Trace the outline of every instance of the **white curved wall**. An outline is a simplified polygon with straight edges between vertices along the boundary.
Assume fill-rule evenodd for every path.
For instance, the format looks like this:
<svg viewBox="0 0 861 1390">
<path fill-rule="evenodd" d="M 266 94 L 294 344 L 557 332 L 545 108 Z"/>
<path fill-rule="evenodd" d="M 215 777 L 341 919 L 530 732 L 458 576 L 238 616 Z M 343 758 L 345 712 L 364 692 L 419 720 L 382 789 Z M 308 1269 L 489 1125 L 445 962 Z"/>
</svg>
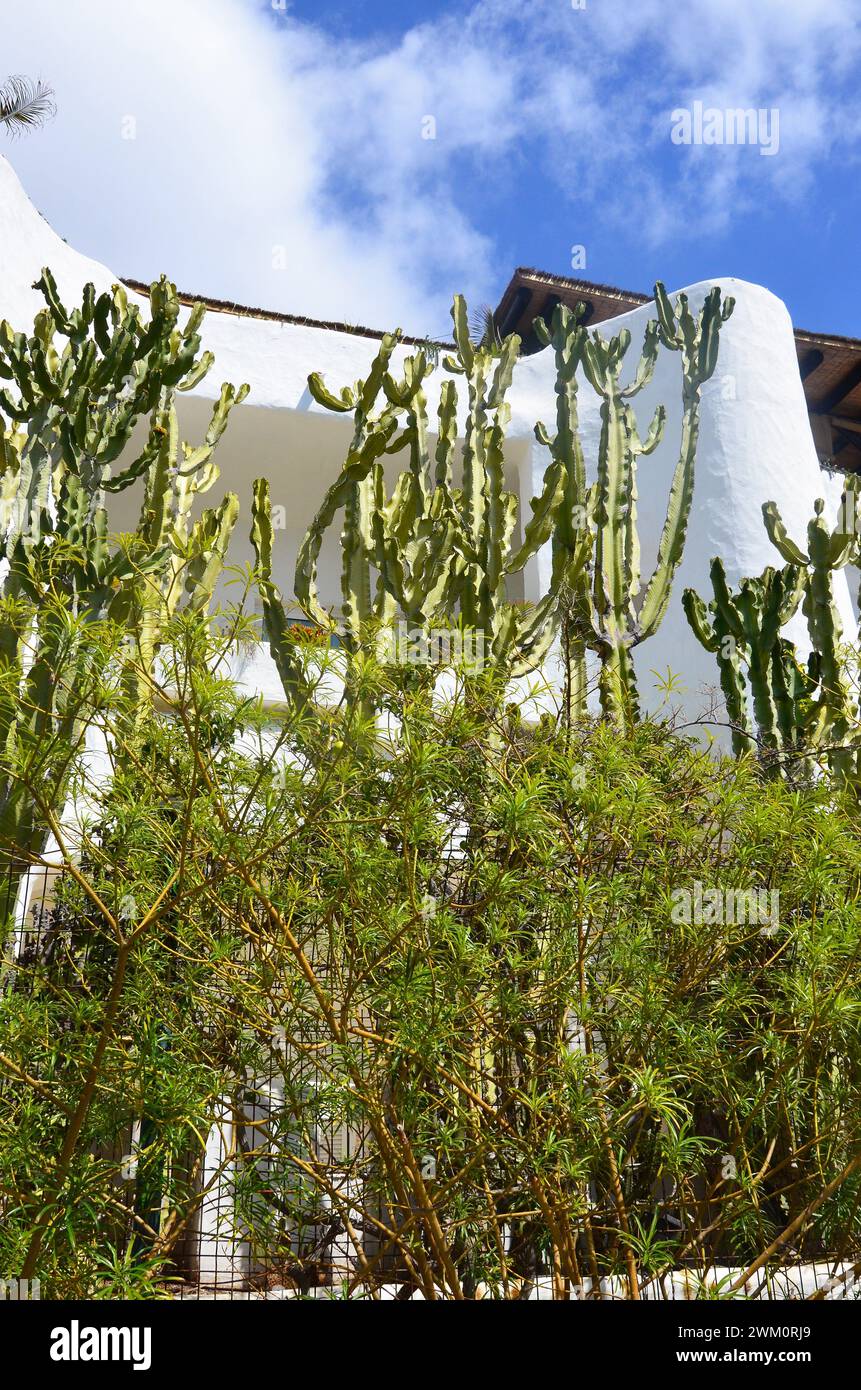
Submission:
<svg viewBox="0 0 861 1390">
<path fill-rule="evenodd" d="M 681 677 L 688 693 L 679 703 L 690 718 L 707 704 L 698 692 L 717 683 L 715 661 L 692 637 L 681 607 L 681 590 L 690 585 L 710 599 L 709 563 L 716 554 L 723 558 L 730 583 L 759 574 L 766 565 L 783 563 L 769 541 L 762 522 L 762 503 L 775 500 L 791 534 L 803 547 L 815 499 L 824 496 L 833 525 L 841 484 L 822 475 L 812 438 L 789 315 L 783 303 L 764 288 L 733 278 L 699 283 L 686 291 L 696 312 L 714 284 L 737 301 L 733 315 L 723 328 L 716 374 L 703 388 L 695 494 L 685 552 L 664 623 L 656 635 L 637 650 L 636 661 L 645 704 L 655 709 L 660 703 L 652 671 L 672 670 Z M 659 401 L 669 408 L 665 437 L 655 454 L 640 461 L 638 505 L 645 577 L 651 574 L 678 452 L 681 420 L 681 366 L 678 356 L 662 350 L 653 381 L 634 401 L 642 433 Z M 513 394 L 519 431 L 540 417 L 552 428 L 554 363 L 550 349 L 519 363 Z M 652 305 L 646 305 L 599 326 L 604 337 L 629 327 L 633 338 L 627 357 L 633 374 Z M 580 412 L 587 457 L 593 478 L 600 429 L 599 402 L 585 382 L 580 393 Z M 855 621 L 846 576 L 835 575 L 836 598 L 848 637 L 855 635 Z M 810 648 L 800 613 L 785 630 L 805 655 Z M 547 451 L 536 444 L 533 453 L 533 487 L 537 487 L 547 462 Z"/>
<path fill-rule="evenodd" d="M 652 671 L 673 670 L 684 682 L 683 717 L 694 718 L 705 707 L 703 688 L 715 689 L 717 677 L 713 659 L 693 640 L 680 606 L 681 589 L 690 584 L 709 597 L 708 562 L 720 553 L 732 584 L 778 561 L 760 519 L 763 501 L 777 501 L 791 534 L 803 544 L 815 498 L 825 495 L 833 522 L 840 485 L 822 475 L 812 440 L 789 315 L 783 303 L 758 285 L 727 279 L 700 283 L 687 291 L 696 310 L 714 283 L 736 298 L 735 312 L 723 329 L 717 373 L 703 390 L 696 488 L 686 551 L 663 628 L 636 653 L 644 703 L 653 709 L 660 704 Z M 335 389 L 364 375 L 378 345 L 374 338 L 211 311 L 204 322 L 203 341 L 217 356 L 213 372 L 183 404 L 183 423 L 192 439 L 200 435 L 206 406 L 224 379 L 250 382 L 250 399 L 239 410 L 217 454 L 223 477 L 211 501 L 227 488 L 237 492 L 248 517 L 251 479 L 261 473 L 271 477 L 274 502 L 287 508 L 287 527 L 276 536 L 276 572 L 281 588 L 289 595 L 296 549 L 322 491 L 338 471 L 347 427 L 316 405 L 307 393 L 307 373 L 319 369 Z M 0 314 L 18 328 L 28 328 L 42 299 L 31 287 L 43 265 L 50 265 L 67 300 L 74 303 L 87 279 L 103 290 L 116 278 L 104 267 L 68 247 L 33 208 L 7 160 L 0 158 Z M 653 383 L 634 401 L 643 430 L 658 401 L 669 407 L 665 439 L 657 452 L 639 465 L 639 511 L 645 578 L 651 572 L 679 442 L 681 366 L 677 355 L 662 351 Z M 518 363 L 511 393 L 510 470 L 525 509 L 547 466 L 546 451 L 533 440 L 533 424 L 539 417 L 552 429 L 555 415 L 553 354 L 547 349 Z M 581 421 L 593 477 L 599 430 L 598 400 L 585 382 L 580 393 Z M 630 371 L 634 371 L 649 304 L 599 326 L 606 337 L 625 326 L 631 330 Z M 838 574 L 834 585 L 847 633 L 854 638 L 856 629 L 846 576 Z M 328 601 L 337 599 L 336 557 L 332 547 L 324 555 L 321 590 Z M 549 561 L 542 555 L 526 571 L 525 597 L 538 597 Z M 268 659 L 254 662 L 255 676 L 268 697 L 279 689 Z M 250 559 L 246 522 L 240 521 L 234 560 L 243 564 Z M 804 653 L 808 649 L 803 621 L 799 615 L 788 630 Z M 123 497 L 116 521 L 129 523 L 135 498 Z M 440 370 L 430 387 L 445 379 Z"/>
</svg>

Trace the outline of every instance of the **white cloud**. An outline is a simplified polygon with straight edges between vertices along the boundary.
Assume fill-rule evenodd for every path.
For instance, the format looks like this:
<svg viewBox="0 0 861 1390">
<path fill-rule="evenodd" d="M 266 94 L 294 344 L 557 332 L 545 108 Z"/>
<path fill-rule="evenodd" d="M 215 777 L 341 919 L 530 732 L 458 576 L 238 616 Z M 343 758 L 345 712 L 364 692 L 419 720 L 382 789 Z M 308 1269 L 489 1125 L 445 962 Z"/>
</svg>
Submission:
<svg viewBox="0 0 861 1390">
<path fill-rule="evenodd" d="M 435 333 L 444 330 L 450 292 L 463 287 L 474 297 L 493 298 L 499 290 L 498 238 L 467 209 L 517 198 L 518 170 L 537 162 L 547 181 L 547 202 L 539 214 L 575 226 L 579 199 L 601 209 L 608 232 L 635 222 L 656 247 L 703 230 L 721 231 L 761 196 L 795 198 L 808 187 L 819 162 L 855 135 L 843 117 L 845 85 L 858 66 L 858 0 L 692 0 L 674 7 L 661 0 L 591 0 L 581 12 L 560 0 L 484 0 L 416 27 L 398 39 L 356 42 L 285 15 L 277 25 L 265 0 L 84 0 L 62 8 L 53 0 L 21 0 L 4 15 L 4 66 L 52 81 L 60 107 L 56 122 L 9 151 L 30 195 L 62 235 L 118 272 L 147 279 L 165 269 L 183 288 L 296 312 Z M 669 146 L 669 111 L 699 98 L 727 106 L 780 105 L 781 157 L 759 160 L 746 150 L 675 150 Z M 422 119 L 436 120 L 436 140 L 422 139 Z M 122 139 L 124 117 L 136 121 L 136 139 Z"/>
<path fill-rule="evenodd" d="M 4 21 L 4 64 L 11 70 L 43 75 L 55 86 L 59 113 L 52 125 L 7 149 L 32 199 L 63 236 L 116 271 L 145 279 L 166 270 L 183 288 L 301 313 L 388 325 L 403 317 L 405 327 L 438 318 L 439 303 L 420 267 L 427 247 L 441 240 L 428 212 L 393 198 L 391 227 L 380 237 L 376 219 L 354 223 L 333 197 L 330 176 L 338 161 L 308 90 L 315 82 L 336 80 L 334 68 L 290 80 L 290 37 L 278 33 L 255 6 L 236 0 L 83 0 L 64 10 L 50 0 L 29 0 Z M 466 224 L 449 228 L 450 267 L 464 276 L 469 261 L 486 259 L 487 247 L 481 235 Z M 410 244 L 400 241 L 407 233 L 417 239 L 418 271 Z M 123 132 L 132 117 L 134 139 L 123 139 Z"/>
</svg>

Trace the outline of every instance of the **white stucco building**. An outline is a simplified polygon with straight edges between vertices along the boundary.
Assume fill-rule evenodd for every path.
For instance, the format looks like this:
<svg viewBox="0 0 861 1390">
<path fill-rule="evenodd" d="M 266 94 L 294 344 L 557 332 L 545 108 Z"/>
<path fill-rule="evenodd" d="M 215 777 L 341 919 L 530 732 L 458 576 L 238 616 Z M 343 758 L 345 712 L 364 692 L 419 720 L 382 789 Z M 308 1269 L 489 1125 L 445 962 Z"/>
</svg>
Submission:
<svg viewBox="0 0 861 1390">
<path fill-rule="evenodd" d="M 703 391 L 696 488 L 686 550 L 663 627 L 636 652 L 643 702 L 654 709 L 659 703 L 653 672 L 673 671 L 683 682 L 683 716 L 695 717 L 706 706 L 702 690 L 717 685 L 713 659 L 693 640 L 680 606 L 681 589 L 690 584 L 709 597 L 709 559 L 720 553 L 732 584 L 778 561 L 760 519 L 763 501 L 776 500 L 792 535 L 803 541 L 815 498 L 826 494 L 832 513 L 841 485 L 820 467 L 823 453 L 850 468 L 861 465 L 861 424 L 861 342 L 797 332 L 783 303 L 763 287 L 728 278 L 687 287 L 695 311 L 714 283 L 736 299 L 735 313 L 723 329 L 717 371 Z M 291 595 L 297 548 L 326 487 L 340 469 L 351 424 L 315 404 L 306 386 L 309 372 L 320 371 L 335 391 L 365 375 L 381 333 L 210 302 L 202 340 L 215 355 L 215 366 L 205 381 L 179 401 L 183 431 L 192 442 L 202 437 L 209 404 L 224 380 L 250 383 L 248 399 L 236 409 L 216 456 L 222 475 L 207 504 L 230 489 L 243 504 L 230 559 L 241 565 L 254 558 L 248 536 L 252 478 L 270 478 L 273 505 L 282 509 L 287 525 L 276 534 L 275 577 L 285 595 Z M 17 329 L 29 329 L 42 297 L 32 286 L 44 265 L 51 267 L 66 303 L 76 303 L 87 280 L 106 290 L 120 277 L 68 246 L 35 210 L 8 161 L 0 158 L 0 314 Z M 507 289 L 496 315 L 503 332 L 518 328 L 529 352 L 531 321 L 558 302 L 586 301 L 591 322 L 606 334 L 630 327 L 634 362 L 651 309 L 645 297 L 520 270 Z M 522 516 L 540 485 L 548 454 L 533 438 L 536 419 L 553 425 L 555 372 L 551 349 L 523 355 L 515 370 L 507 451 L 509 484 L 520 496 Z M 662 353 L 653 382 L 635 404 L 643 426 L 659 401 L 669 408 L 665 437 L 656 454 L 640 461 L 639 508 L 644 574 L 653 560 L 678 449 L 681 369 L 677 354 Z M 585 383 L 579 399 L 588 458 L 594 458 L 599 427 L 598 400 Z M 333 604 L 338 600 L 335 526 L 323 550 L 320 596 Z M 271 700 L 282 694 L 272 662 L 263 653 L 245 676 Z M 848 634 L 855 636 L 852 597 L 855 581 L 845 572 L 834 577 L 838 602 Z M 525 570 L 517 598 L 538 599 L 548 563 L 541 554 Z M 131 525 L 140 500 L 131 492 L 117 499 L 116 524 Z M 804 621 L 797 616 L 788 632 L 805 651 Z M 444 373 L 441 367 L 429 383 L 430 414 Z M 412 349 L 408 340 L 399 350 L 398 362 Z"/>
<path fill-rule="evenodd" d="M 761 504 L 774 499 L 792 536 L 803 541 L 816 497 L 827 496 L 832 523 L 842 484 L 822 467 L 823 457 L 854 469 L 861 463 L 861 343 L 794 331 L 785 305 L 764 287 L 728 278 L 687 287 L 694 311 L 714 284 L 736 300 L 735 312 L 723 328 L 717 372 L 703 390 L 695 496 L 685 551 L 668 613 L 657 635 L 636 652 L 643 704 L 654 709 L 661 706 L 654 673 L 674 672 L 685 689 L 674 701 L 682 720 L 695 720 L 709 704 L 718 679 L 713 658 L 699 646 L 688 627 L 679 598 L 687 585 L 710 597 L 709 560 L 721 554 L 730 584 L 779 562 L 762 525 Z M 249 396 L 234 412 L 216 457 L 222 474 L 206 505 L 232 490 L 243 505 L 230 559 L 239 566 L 253 561 L 249 532 L 252 479 L 269 477 L 273 504 L 287 519 L 275 542 L 275 578 L 286 597 L 291 594 L 297 549 L 326 488 L 340 469 L 352 425 L 349 417 L 336 417 L 315 404 L 306 385 L 309 372 L 320 371 L 334 391 L 366 375 L 381 333 L 210 302 L 202 342 L 215 354 L 215 367 L 199 386 L 179 400 L 182 431 L 194 443 L 201 438 L 222 380 L 250 384 Z M 501 331 L 520 331 L 526 343 L 509 397 L 512 413 L 506 456 L 509 485 L 520 497 L 522 517 L 539 488 L 549 458 L 533 434 L 537 419 L 552 427 L 555 415 L 555 371 L 552 350 L 532 351 L 531 322 L 559 302 L 586 302 L 592 323 L 608 334 L 631 329 L 633 363 L 652 309 L 645 297 L 519 270 L 506 291 L 496 314 Z M 43 299 L 32 287 L 44 266 L 51 267 L 67 305 L 78 303 L 85 282 L 107 291 L 120 277 L 67 245 L 33 207 L 9 163 L 0 157 L 0 313 L 15 329 L 28 331 Z M 669 409 L 664 440 L 655 454 L 640 461 L 638 509 L 645 575 L 654 561 L 679 443 L 681 365 L 677 354 L 662 353 L 653 381 L 635 405 L 644 428 L 659 401 Z M 218 1203 L 228 1203 L 225 1178 L 200 1216 L 199 1277 L 241 1278 L 248 1269 L 249 1252 L 234 1232 L 219 1225 Z M 275 704 L 283 697 L 274 665 L 263 649 L 242 678 Z M 587 460 L 595 460 L 600 425 L 598 400 L 585 382 L 579 401 Z M 537 600 L 545 590 L 550 557 L 540 553 L 525 570 L 512 597 Z M 337 603 L 337 526 L 326 540 L 320 571 L 322 600 Z M 835 575 L 836 597 L 848 636 L 857 632 L 853 603 L 857 575 Z M 133 526 L 140 498 L 133 491 L 114 500 L 117 529 Z M 217 1172 L 224 1155 L 224 1134 L 215 1126 L 208 1142 L 206 1174 Z M 800 614 L 788 630 L 803 653 L 808 645 Z M 444 373 L 441 367 L 429 384 L 431 416 Z M 398 351 L 398 362 L 412 350 L 409 339 Z M 140 286 L 126 281 L 144 304 Z"/>
</svg>

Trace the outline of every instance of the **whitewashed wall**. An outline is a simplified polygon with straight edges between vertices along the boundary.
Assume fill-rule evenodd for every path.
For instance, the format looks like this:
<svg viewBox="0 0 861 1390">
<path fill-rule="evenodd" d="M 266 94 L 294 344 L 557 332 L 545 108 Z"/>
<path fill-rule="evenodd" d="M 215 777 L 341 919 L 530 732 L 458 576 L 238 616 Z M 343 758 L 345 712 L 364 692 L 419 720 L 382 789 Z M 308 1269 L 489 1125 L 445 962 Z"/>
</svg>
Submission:
<svg viewBox="0 0 861 1390">
<path fill-rule="evenodd" d="M 723 329 L 717 371 L 703 389 L 695 495 L 684 558 L 677 575 L 669 611 L 659 632 L 637 650 L 636 663 L 645 703 L 654 709 L 660 702 L 652 670 L 677 672 L 688 691 L 681 707 L 693 717 L 704 704 L 699 691 L 718 682 L 714 659 L 693 640 L 681 607 L 682 589 L 691 586 L 710 599 L 709 563 L 716 554 L 723 558 L 730 584 L 760 573 L 767 564 L 783 564 L 765 533 L 761 512 L 763 502 L 776 500 L 791 535 L 804 545 L 815 498 L 826 495 L 833 523 L 841 485 L 822 474 L 814 448 L 796 356 L 791 320 L 783 303 L 764 288 L 731 278 L 700 283 L 687 289 L 695 311 L 715 283 L 736 301 L 735 311 Z M 681 366 L 678 355 L 662 351 L 652 384 L 633 402 L 643 431 L 659 401 L 669 407 L 665 437 L 655 454 L 640 461 L 638 505 L 645 577 L 651 572 L 666 511 L 671 477 L 678 455 L 681 421 Z M 554 367 L 551 352 L 547 350 L 519 364 L 513 396 L 518 431 L 538 416 L 552 424 Z M 599 326 L 605 337 L 629 327 L 633 338 L 628 357 L 633 372 L 652 305 L 646 305 Z M 582 426 L 592 478 L 600 430 L 599 401 L 585 383 L 580 393 Z M 836 576 L 837 601 L 848 633 L 854 633 L 855 622 L 845 576 Z M 799 613 L 787 630 L 805 656 L 808 649 L 804 622 Z M 536 444 L 533 450 L 533 489 L 547 464 L 547 451 Z"/>
<path fill-rule="evenodd" d="M 713 659 L 693 641 L 680 605 L 681 589 L 690 584 L 709 597 L 708 562 L 720 553 L 732 584 L 778 560 L 761 523 L 762 502 L 777 501 L 791 534 L 802 542 L 815 498 L 827 495 L 832 521 L 840 486 L 821 474 L 809 426 L 789 316 L 783 303 L 762 287 L 731 279 L 696 284 L 687 291 L 696 309 L 714 283 L 736 298 L 736 312 L 723 329 L 717 373 L 703 391 L 696 489 L 686 551 L 664 626 L 636 655 L 645 705 L 655 709 L 660 703 L 651 671 L 670 669 L 683 680 L 682 717 L 696 717 L 704 707 L 703 689 L 717 684 Z M 196 439 L 204 428 L 207 405 L 225 379 L 250 383 L 249 401 L 236 411 L 218 456 L 223 476 L 210 501 L 229 489 L 238 492 L 247 519 L 252 478 L 263 473 L 271 478 L 273 501 L 287 509 L 287 527 L 275 537 L 276 578 L 289 595 L 296 549 L 323 490 L 340 467 L 349 425 L 318 407 L 307 391 L 307 373 L 319 369 L 335 389 L 364 375 L 378 345 L 373 338 L 210 311 L 204 323 L 204 342 L 216 355 L 215 369 L 181 405 L 183 426 Z M 34 209 L 7 160 L 0 158 L 0 314 L 18 328 L 27 328 L 42 299 L 31 287 L 44 264 L 50 265 L 67 300 L 74 303 L 87 279 L 102 291 L 116 279 L 109 270 L 67 246 Z M 639 509 L 645 575 L 653 562 L 678 449 L 681 409 L 679 356 L 663 351 L 653 383 L 635 402 L 644 427 L 658 401 L 669 407 L 665 439 L 656 454 L 640 462 Z M 525 512 L 546 466 L 546 451 L 533 440 L 533 424 L 539 417 L 552 427 L 555 413 L 553 356 L 547 349 L 518 363 L 511 395 L 512 417 L 508 455 L 511 481 L 519 490 Z M 625 325 L 633 332 L 629 358 L 633 372 L 651 306 L 646 305 L 600 326 L 607 337 Z M 581 392 L 581 418 L 593 477 L 599 429 L 598 402 L 586 383 Z M 335 527 L 322 555 L 321 592 L 325 601 L 335 602 L 338 594 Z M 269 657 L 259 657 L 246 670 L 245 679 L 276 700 L 281 691 Z M 846 576 L 836 576 L 837 601 L 850 637 L 857 631 Z M 542 555 L 526 571 L 524 597 L 538 597 L 549 561 Z M 252 560 L 247 521 L 241 518 L 231 556 L 241 565 Z M 132 523 L 137 498 L 132 493 L 118 500 L 117 524 Z M 804 653 L 808 647 L 800 616 L 788 631 Z M 437 389 L 444 376 L 441 370 L 430 384 Z"/>
</svg>

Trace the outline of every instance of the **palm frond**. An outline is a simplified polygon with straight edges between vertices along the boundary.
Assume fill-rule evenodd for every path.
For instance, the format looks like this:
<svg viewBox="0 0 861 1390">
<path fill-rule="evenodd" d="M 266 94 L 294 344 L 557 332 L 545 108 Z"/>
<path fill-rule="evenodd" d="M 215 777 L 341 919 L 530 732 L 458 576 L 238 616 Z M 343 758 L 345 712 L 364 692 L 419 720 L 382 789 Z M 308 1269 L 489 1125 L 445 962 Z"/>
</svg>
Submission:
<svg viewBox="0 0 861 1390">
<path fill-rule="evenodd" d="M 0 122 L 13 136 L 43 124 L 56 113 L 53 90 L 40 80 L 34 81 L 19 75 L 11 75 L 0 88 Z"/>
<path fill-rule="evenodd" d="M 493 307 L 487 303 L 472 311 L 469 322 L 470 336 L 475 346 L 488 348 L 495 351 L 501 347 L 502 341 L 496 324 Z"/>
</svg>

